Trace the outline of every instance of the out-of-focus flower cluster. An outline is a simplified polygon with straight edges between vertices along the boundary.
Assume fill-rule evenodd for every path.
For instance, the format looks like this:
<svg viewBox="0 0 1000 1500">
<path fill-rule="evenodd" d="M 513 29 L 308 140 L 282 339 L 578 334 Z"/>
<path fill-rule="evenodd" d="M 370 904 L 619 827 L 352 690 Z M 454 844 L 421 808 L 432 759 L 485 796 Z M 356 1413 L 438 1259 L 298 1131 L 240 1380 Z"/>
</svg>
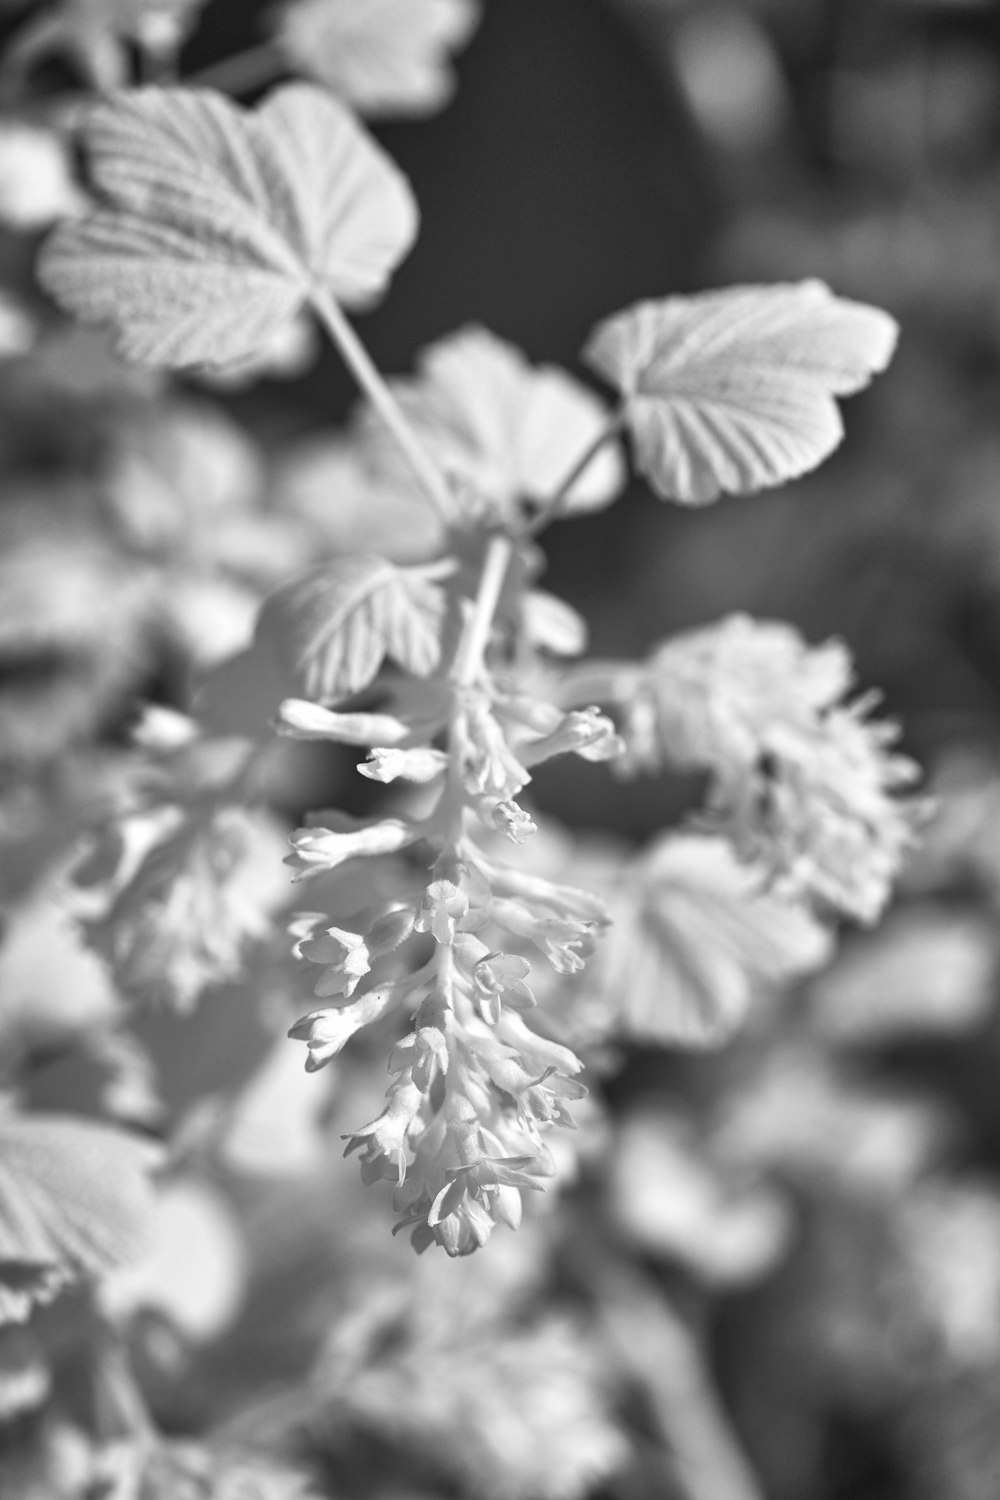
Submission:
<svg viewBox="0 0 1000 1500">
<path fill-rule="evenodd" d="M 899 731 L 889 723 L 871 719 L 872 698 L 843 701 L 853 678 L 850 656 L 839 641 L 811 648 L 792 627 L 735 615 L 717 625 L 684 634 L 657 647 L 642 668 L 583 668 L 582 683 L 605 700 L 621 700 L 628 769 L 654 772 L 666 765 L 709 772 L 707 823 L 729 839 L 739 857 L 758 870 L 765 884 L 790 900 L 806 898 L 827 911 L 840 911 L 870 923 L 881 914 L 905 852 L 913 845 L 922 805 L 895 795 L 919 775 L 913 761 L 891 749 Z"/>
</svg>

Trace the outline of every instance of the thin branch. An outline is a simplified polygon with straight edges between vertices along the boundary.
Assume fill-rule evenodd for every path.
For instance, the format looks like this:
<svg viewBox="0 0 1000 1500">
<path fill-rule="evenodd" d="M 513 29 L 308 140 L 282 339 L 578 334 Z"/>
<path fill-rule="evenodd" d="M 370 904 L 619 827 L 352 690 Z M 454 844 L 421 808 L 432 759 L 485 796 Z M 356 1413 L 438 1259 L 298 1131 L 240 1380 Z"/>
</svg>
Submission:
<svg viewBox="0 0 1000 1500">
<path fill-rule="evenodd" d="M 366 394 L 388 428 L 429 498 L 444 520 L 450 521 L 452 509 L 446 483 L 414 432 L 395 398 L 335 299 L 323 290 L 314 289 L 311 299 L 314 308 L 362 391 Z"/>
<path fill-rule="evenodd" d="M 606 1296 L 600 1314 L 606 1332 L 623 1362 L 643 1383 L 663 1438 L 672 1456 L 675 1473 L 689 1500 L 764 1500 L 763 1493 L 719 1403 L 695 1337 L 664 1297 L 630 1286 L 620 1295 Z"/>
<path fill-rule="evenodd" d="M 212 89 L 232 95 L 240 95 L 267 84 L 289 69 L 279 46 L 271 39 L 222 59 L 183 79 L 183 87 Z"/>
<path fill-rule="evenodd" d="M 671 1479 L 679 1484 L 688 1500 L 764 1500 L 763 1492 L 716 1393 L 696 1335 L 661 1290 L 591 1227 L 589 1235 L 576 1235 L 567 1244 L 570 1255 L 567 1268 L 578 1277 L 593 1297 L 593 1308 L 609 1352 L 622 1373 L 644 1392 L 662 1441 Z"/>
<path fill-rule="evenodd" d="M 599 452 L 610 442 L 617 438 L 622 430 L 625 410 L 620 406 L 612 412 L 607 423 L 584 451 L 526 529 L 529 535 L 535 535 L 545 526 L 561 514 L 572 490 Z"/>
</svg>

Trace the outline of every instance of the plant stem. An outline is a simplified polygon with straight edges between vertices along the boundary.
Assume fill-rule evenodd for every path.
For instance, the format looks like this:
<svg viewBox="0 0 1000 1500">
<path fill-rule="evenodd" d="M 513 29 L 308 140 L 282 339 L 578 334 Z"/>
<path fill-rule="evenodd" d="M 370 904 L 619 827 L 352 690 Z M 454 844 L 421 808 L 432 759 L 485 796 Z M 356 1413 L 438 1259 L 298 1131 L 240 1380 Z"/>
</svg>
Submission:
<svg viewBox="0 0 1000 1500">
<path fill-rule="evenodd" d="M 570 1257 L 568 1267 L 593 1296 L 594 1313 L 612 1359 L 645 1393 L 662 1442 L 662 1484 L 672 1492 L 678 1484 L 687 1500 L 764 1500 L 763 1492 L 714 1389 L 697 1337 L 670 1301 L 642 1272 L 628 1264 L 617 1248 L 588 1226 L 590 1235 L 578 1234 L 566 1242 Z"/>
<path fill-rule="evenodd" d="M 688 1500 L 763 1500 L 762 1490 L 735 1438 L 714 1391 L 695 1338 L 665 1298 L 640 1297 L 637 1301 L 630 1295 L 623 1299 L 611 1297 L 602 1309 L 606 1330 L 647 1390 L 660 1430 L 672 1456 L 672 1465 Z"/>
<path fill-rule="evenodd" d="M 240 94 L 265 84 L 287 70 L 287 65 L 279 47 L 275 42 L 268 40 L 234 54 L 206 67 L 183 80 L 184 87 L 213 89 L 230 94 Z"/>
<path fill-rule="evenodd" d="M 474 682 L 481 669 L 494 617 L 513 552 L 513 542 L 506 534 L 498 533 L 492 536 L 488 545 L 476 598 L 465 625 L 456 655 L 451 677 L 458 688 L 467 687 Z"/>
<path fill-rule="evenodd" d="M 624 407 L 618 407 L 611 414 L 608 421 L 573 465 L 551 496 L 543 504 L 541 509 L 526 529 L 529 535 L 535 535 L 546 525 L 559 516 L 573 488 L 599 452 L 622 431 L 624 416 Z"/>
<path fill-rule="evenodd" d="M 389 388 L 335 299 L 322 289 L 314 289 L 311 296 L 313 306 L 359 386 L 367 396 L 385 423 L 432 503 L 445 521 L 451 518 L 450 496 L 444 479 L 422 446 Z"/>
<path fill-rule="evenodd" d="M 139 1441 L 152 1441 L 156 1434 L 156 1428 L 134 1374 L 122 1341 L 116 1331 L 107 1326 L 100 1332 L 94 1373 L 98 1423 L 104 1437 L 110 1439 L 126 1436 Z"/>
</svg>

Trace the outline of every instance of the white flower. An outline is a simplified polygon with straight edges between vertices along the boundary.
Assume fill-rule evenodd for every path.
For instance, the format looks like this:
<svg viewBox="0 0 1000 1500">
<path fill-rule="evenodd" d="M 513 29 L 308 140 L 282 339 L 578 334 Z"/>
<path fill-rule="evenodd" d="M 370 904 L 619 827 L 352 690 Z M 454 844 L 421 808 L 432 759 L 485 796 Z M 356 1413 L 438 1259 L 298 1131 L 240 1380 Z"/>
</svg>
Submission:
<svg viewBox="0 0 1000 1500">
<path fill-rule="evenodd" d="M 355 745 L 392 744 L 407 737 L 411 731 L 405 723 L 389 715 L 363 712 L 359 713 L 340 713 L 308 700 L 287 697 L 280 703 L 275 726 L 279 733 L 301 740 L 322 740 Z"/>
<path fill-rule="evenodd" d="M 314 993 L 323 997 L 340 994 L 348 997 L 353 994 L 359 982 L 370 970 L 370 954 L 363 935 L 330 926 L 314 932 L 296 944 L 295 950 L 300 956 L 315 964 L 324 965 L 324 972 L 316 982 Z"/>
<path fill-rule="evenodd" d="M 476 963 L 473 972 L 480 1012 L 488 1024 L 496 1025 L 500 1019 L 502 1002 L 517 1009 L 534 1006 L 536 1002 L 527 980 L 530 973 L 530 964 L 523 956 L 501 952 L 491 952 Z"/>
<path fill-rule="evenodd" d="M 431 933 L 439 944 L 452 945 L 458 930 L 467 920 L 470 910 L 469 896 L 454 882 L 443 879 L 430 882 L 426 889 L 423 907 L 416 920 L 415 925 L 418 931 Z"/>
<path fill-rule="evenodd" d="M 407 1149 L 410 1132 L 415 1127 L 424 1097 L 419 1087 L 404 1073 L 389 1088 L 389 1102 L 378 1119 L 348 1135 L 345 1155 L 363 1148 L 362 1174 L 364 1180 L 369 1183 L 389 1176 L 402 1184 L 407 1172 Z"/>
<path fill-rule="evenodd" d="M 370 752 L 369 759 L 358 766 L 359 772 L 368 779 L 384 783 L 400 779 L 419 784 L 425 784 L 432 781 L 442 774 L 448 765 L 448 757 L 444 752 L 428 747 L 417 747 L 410 749 L 375 747 Z"/>
<path fill-rule="evenodd" d="M 532 766 L 562 753 L 573 753 L 590 762 L 600 762 L 615 759 L 626 751 L 625 741 L 616 731 L 613 722 L 595 706 L 566 713 L 550 733 L 517 745 L 518 756 L 526 766 Z"/>
<path fill-rule="evenodd" d="M 389 1007 L 393 1000 L 392 991 L 376 991 L 364 993 L 351 1003 L 323 1008 L 310 1013 L 295 1023 L 288 1033 L 290 1038 L 307 1042 L 308 1048 L 306 1071 L 315 1071 L 335 1056 L 358 1030 L 378 1019 Z"/>
<path fill-rule="evenodd" d="M 345 825 L 340 829 L 321 826 L 300 828 L 291 835 L 293 851 L 284 861 L 296 871 L 293 879 L 303 879 L 325 870 L 334 869 L 348 859 L 394 853 L 416 839 L 418 833 L 411 825 L 398 819 L 389 819 L 368 824 L 358 824 L 342 815 L 337 815 L 337 821 Z"/>
</svg>

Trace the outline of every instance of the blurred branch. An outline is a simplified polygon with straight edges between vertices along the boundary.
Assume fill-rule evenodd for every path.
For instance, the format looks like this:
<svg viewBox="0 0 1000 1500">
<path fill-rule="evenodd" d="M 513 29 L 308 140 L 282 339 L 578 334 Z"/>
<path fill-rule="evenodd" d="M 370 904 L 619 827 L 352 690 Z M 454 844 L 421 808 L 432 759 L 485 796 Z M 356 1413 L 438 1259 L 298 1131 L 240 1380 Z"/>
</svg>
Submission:
<svg viewBox="0 0 1000 1500">
<path fill-rule="evenodd" d="M 594 1314 L 608 1347 L 621 1372 L 643 1390 L 667 1452 L 670 1479 L 679 1486 L 688 1500 L 764 1500 L 763 1492 L 720 1403 L 695 1334 L 665 1296 L 640 1271 L 592 1234 L 572 1236 L 573 1271 L 584 1281 L 594 1299 Z"/>
</svg>

